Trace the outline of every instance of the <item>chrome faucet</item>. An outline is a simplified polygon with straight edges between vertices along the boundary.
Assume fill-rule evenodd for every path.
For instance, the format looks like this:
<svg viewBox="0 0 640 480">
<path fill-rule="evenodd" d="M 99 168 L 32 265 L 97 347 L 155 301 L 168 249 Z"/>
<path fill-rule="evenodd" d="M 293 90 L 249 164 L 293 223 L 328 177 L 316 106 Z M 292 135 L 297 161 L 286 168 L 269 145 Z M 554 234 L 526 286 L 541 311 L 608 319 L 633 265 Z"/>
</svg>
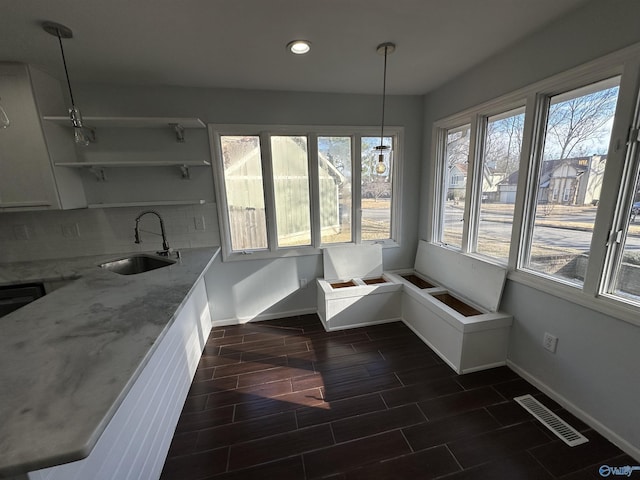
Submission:
<svg viewBox="0 0 640 480">
<path fill-rule="evenodd" d="M 139 223 L 142 217 L 147 214 L 153 214 L 157 216 L 159 220 L 163 242 L 162 249 L 164 250 L 156 252 L 159 255 L 168 256 L 170 252 L 170 248 L 167 239 L 163 220 L 159 213 L 153 210 L 147 210 L 138 215 L 138 216 L 135 220 L 135 244 L 140 244 L 141 243 L 139 231 Z"/>
</svg>

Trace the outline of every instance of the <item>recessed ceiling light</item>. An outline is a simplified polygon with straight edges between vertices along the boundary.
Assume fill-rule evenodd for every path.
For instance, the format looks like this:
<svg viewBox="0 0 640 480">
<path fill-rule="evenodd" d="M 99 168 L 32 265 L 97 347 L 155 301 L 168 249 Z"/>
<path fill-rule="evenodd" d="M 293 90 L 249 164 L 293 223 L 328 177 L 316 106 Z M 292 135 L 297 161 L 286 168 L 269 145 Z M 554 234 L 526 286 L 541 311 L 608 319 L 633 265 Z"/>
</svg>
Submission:
<svg viewBox="0 0 640 480">
<path fill-rule="evenodd" d="M 292 53 L 298 55 L 302 55 L 308 53 L 310 50 L 310 42 L 303 40 L 295 40 L 287 43 L 287 49 Z"/>
</svg>

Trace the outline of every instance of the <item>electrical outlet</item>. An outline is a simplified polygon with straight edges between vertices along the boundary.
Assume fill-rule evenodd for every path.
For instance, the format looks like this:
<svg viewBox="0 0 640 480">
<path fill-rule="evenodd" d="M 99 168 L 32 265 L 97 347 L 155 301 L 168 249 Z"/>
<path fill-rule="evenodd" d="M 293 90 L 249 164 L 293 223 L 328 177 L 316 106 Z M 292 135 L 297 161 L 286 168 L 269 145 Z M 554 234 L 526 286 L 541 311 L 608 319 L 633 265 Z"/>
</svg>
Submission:
<svg viewBox="0 0 640 480">
<path fill-rule="evenodd" d="M 16 240 L 29 240 L 30 236 L 29 231 L 26 225 L 22 224 L 18 225 L 14 225 L 13 228 L 13 233 Z"/>
<path fill-rule="evenodd" d="M 545 349 L 553 353 L 556 353 L 558 338 L 555 336 L 549 333 L 545 332 L 543 340 L 543 345 Z"/>
<path fill-rule="evenodd" d="M 206 229 L 204 216 L 196 216 L 198 217 L 194 217 L 194 222 L 195 230 L 203 231 Z"/>
<path fill-rule="evenodd" d="M 300 288 L 302 289 L 306 289 L 308 285 L 308 282 L 306 278 L 301 278 L 300 281 Z"/>
<path fill-rule="evenodd" d="M 79 226 L 76 222 L 72 224 L 66 224 L 61 226 L 62 232 L 63 237 L 68 238 L 76 238 L 80 236 L 79 230 Z"/>
</svg>

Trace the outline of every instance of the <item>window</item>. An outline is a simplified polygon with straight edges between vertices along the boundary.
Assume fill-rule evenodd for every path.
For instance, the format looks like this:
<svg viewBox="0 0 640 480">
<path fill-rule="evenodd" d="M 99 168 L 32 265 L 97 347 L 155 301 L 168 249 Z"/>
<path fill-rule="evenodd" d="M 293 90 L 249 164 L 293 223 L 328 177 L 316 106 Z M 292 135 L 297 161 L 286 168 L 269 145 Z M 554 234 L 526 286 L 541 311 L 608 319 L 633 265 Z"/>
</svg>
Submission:
<svg viewBox="0 0 640 480">
<path fill-rule="evenodd" d="M 375 173 L 377 158 L 373 156 L 373 147 L 379 144 L 381 138 L 376 136 L 377 127 L 265 127 L 241 125 L 217 126 L 211 125 L 210 130 L 215 160 L 214 168 L 221 227 L 224 258 L 257 258 L 312 253 L 321 246 L 342 243 L 377 242 L 391 245 L 397 241 L 399 228 L 395 192 L 399 191 L 398 168 L 401 162 L 402 129 L 390 127 L 383 143 L 393 147 L 394 156 L 383 175 Z M 354 168 L 355 161 L 359 156 L 361 164 Z"/>
<path fill-rule="evenodd" d="M 524 268 L 580 286 L 583 282 L 588 265 L 596 212 L 596 205 L 600 195 L 618 94 L 620 77 L 610 79 L 550 97 L 548 103 L 541 160 L 538 167 L 533 220 L 527 247 L 528 253 Z"/>
<path fill-rule="evenodd" d="M 468 178 L 468 171 L 471 124 L 465 125 L 447 130 L 445 136 L 444 158 L 445 162 L 443 171 L 444 193 L 442 216 L 442 225 L 440 242 L 461 249 L 464 224 L 463 219 Z"/>
<path fill-rule="evenodd" d="M 630 212 L 625 217 L 625 227 L 621 232 L 620 238 L 615 240 L 620 242 L 621 254 L 615 266 L 613 274 L 613 286 L 612 291 L 613 295 L 627 299 L 640 304 L 640 184 L 640 168 L 635 168 L 639 171 L 636 175 L 632 190 L 632 201 L 631 208 L 626 211 Z M 638 165 L 638 159 L 635 164 Z"/>
<path fill-rule="evenodd" d="M 636 112 L 635 127 L 630 131 L 627 161 L 622 173 L 623 182 L 619 190 L 618 209 L 619 213 L 614 221 L 612 232 L 607 243 L 609 256 L 611 259 L 605 272 L 602 290 L 605 296 L 640 306 L 640 148 L 638 124 L 640 124 L 640 112 Z"/>
<path fill-rule="evenodd" d="M 380 144 L 380 137 L 362 137 L 361 144 L 361 200 L 360 204 L 361 212 L 361 234 L 363 240 L 385 240 L 391 238 L 392 187 L 393 171 L 392 165 L 387 165 L 386 171 L 382 174 L 377 174 L 375 170 L 378 161 L 378 155 L 373 148 Z M 391 137 L 383 137 L 383 145 L 393 148 Z"/>
<path fill-rule="evenodd" d="M 637 69 L 640 46 L 607 57 L 440 120 L 434 124 L 436 199 L 429 228 L 431 242 L 507 266 L 509 278 L 638 325 L 640 306 L 640 76 Z"/>
<path fill-rule="evenodd" d="M 481 172 L 480 205 L 477 226 L 476 252 L 495 259 L 503 263 L 507 262 L 509 255 L 518 180 L 518 176 L 524 129 L 524 107 L 487 117 L 484 135 L 484 149 L 479 168 Z"/>
<path fill-rule="evenodd" d="M 271 136 L 271 152 L 277 235 L 277 247 L 292 246 L 302 246 L 311 244 L 311 228 L 307 140 L 306 136 Z"/>
<path fill-rule="evenodd" d="M 220 136 L 220 143 L 223 163 L 224 181 L 224 187 L 226 192 L 227 220 L 230 231 L 231 250 L 238 251 L 267 249 L 267 234 L 260 145 L 258 136 L 226 136 Z"/>
<path fill-rule="evenodd" d="M 352 150 L 350 137 L 328 136 L 318 136 L 318 165 L 320 200 L 321 244 L 353 242 L 351 225 L 352 221 Z"/>
</svg>

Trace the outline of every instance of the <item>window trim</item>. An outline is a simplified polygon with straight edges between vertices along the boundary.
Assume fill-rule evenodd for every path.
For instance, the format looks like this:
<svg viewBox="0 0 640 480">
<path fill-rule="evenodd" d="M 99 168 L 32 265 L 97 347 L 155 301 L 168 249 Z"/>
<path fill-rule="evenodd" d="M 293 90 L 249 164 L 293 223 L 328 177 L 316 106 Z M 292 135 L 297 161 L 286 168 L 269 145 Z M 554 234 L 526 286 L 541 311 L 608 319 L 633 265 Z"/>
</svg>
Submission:
<svg viewBox="0 0 640 480">
<path fill-rule="evenodd" d="M 469 152 L 467 172 L 468 172 L 465 188 L 465 196 L 469 194 L 469 187 L 472 180 L 469 177 L 469 172 L 473 172 L 473 168 L 471 162 L 471 155 L 472 147 L 476 137 L 473 131 L 476 127 L 474 119 L 467 117 L 458 117 L 456 116 L 440 123 L 438 129 L 434 131 L 434 139 L 436 139 L 436 148 L 435 152 L 436 158 L 441 159 L 436 163 L 435 184 L 434 214 L 432 224 L 434 227 L 431 234 L 431 243 L 437 244 L 456 252 L 464 252 L 467 244 L 466 239 L 468 232 L 468 221 L 467 214 L 468 210 L 465 205 L 465 210 L 463 213 L 463 227 L 460 247 L 442 242 L 442 238 L 444 234 L 444 209 L 447 199 L 446 200 L 447 189 L 450 184 L 446 184 L 446 180 L 448 175 L 448 169 L 446 163 L 446 153 L 448 132 L 469 125 Z"/>
<path fill-rule="evenodd" d="M 603 222 L 598 222 L 598 217 L 602 218 L 601 205 L 598 206 L 591 238 L 591 244 L 588 265 L 584 280 L 581 284 L 574 283 L 566 279 L 542 273 L 530 268 L 529 264 L 535 220 L 536 203 L 539 192 L 539 180 L 543 155 L 546 126 L 551 99 L 555 96 L 564 94 L 613 77 L 620 76 L 619 92 L 612 131 L 607 154 L 608 164 L 616 162 L 614 145 L 616 137 L 620 129 L 619 108 L 625 101 L 622 89 L 622 82 L 623 64 L 617 64 L 610 68 L 604 69 L 601 73 L 584 78 L 582 77 L 574 79 L 568 78 L 562 82 L 562 87 L 541 92 L 537 92 L 535 104 L 535 132 L 531 140 L 533 149 L 532 156 L 528 157 L 529 172 L 527 184 L 523 187 L 528 189 L 528 201 L 525 212 L 526 220 L 526 229 L 519 249 L 520 253 L 517 269 L 535 276 L 549 280 L 581 292 L 597 295 L 596 291 L 592 287 L 599 283 L 604 274 L 600 268 L 596 272 L 591 266 L 593 252 L 597 256 L 598 249 L 592 247 L 599 244 L 596 238 L 596 231 L 601 231 L 604 227 Z M 564 192 L 558 189 L 554 189 L 553 198 L 563 199 Z M 605 187 L 603 182 L 602 190 L 606 192 Z M 608 177 L 612 176 L 610 171 Z"/>
<path fill-rule="evenodd" d="M 427 238 L 430 242 L 466 255 L 474 256 L 480 260 L 506 267 L 509 279 L 629 323 L 640 326 L 640 302 L 610 294 L 612 273 L 618 263 L 610 248 L 603 247 L 616 225 L 619 230 L 625 221 L 624 213 L 630 206 L 631 196 L 621 191 L 618 196 L 611 194 L 600 199 L 594 225 L 588 269 L 582 287 L 523 268 L 530 246 L 528 239 L 531 234 L 535 212 L 531 207 L 536 193 L 531 178 L 537 176 L 537 169 L 532 160 L 539 161 L 542 144 L 534 139 L 540 138 L 540 130 L 544 125 L 541 106 L 549 97 L 614 76 L 622 76 L 608 155 L 609 160 L 602 189 L 612 187 L 614 192 L 619 192 L 619 181 L 624 180 L 623 171 L 633 161 L 626 158 L 625 145 L 629 131 L 634 119 L 640 125 L 640 115 L 634 115 L 640 92 L 640 44 L 635 44 L 579 66 L 464 110 L 433 123 L 431 151 L 433 180 L 431 186 L 434 198 L 427 225 Z M 509 257 L 506 265 L 493 258 L 470 250 L 468 243 L 462 250 L 454 249 L 440 243 L 442 224 L 441 218 L 443 193 L 442 170 L 446 129 L 468 123 L 472 123 L 472 131 L 478 131 L 477 122 L 497 111 L 505 111 L 519 102 L 526 110 L 522 147 Z M 465 206 L 465 229 L 468 233 L 476 218 L 469 206 Z"/>
<path fill-rule="evenodd" d="M 352 241 L 339 244 L 381 244 L 383 248 L 398 247 L 401 243 L 401 230 L 404 126 L 385 126 L 385 137 L 393 137 L 393 167 L 391 210 L 391 238 L 384 240 L 362 240 L 361 233 L 362 211 L 360 207 L 361 193 L 361 168 L 357 168 L 361 160 L 361 137 L 379 137 L 379 126 L 333 126 L 299 125 L 237 124 L 208 124 L 208 125 L 212 163 L 212 167 L 220 233 L 222 257 L 223 261 L 266 259 L 314 255 L 320 255 L 324 247 L 335 244 L 321 244 L 319 200 L 319 183 L 317 138 L 326 136 L 349 137 L 352 142 L 351 154 L 352 168 Z M 228 209 L 220 138 L 226 135 L 247 135 L 258 136 L 260 140 L 261 158 L 267 229 L 267 249 L 257 250 L 235 251 L 231 249 L 231 233 L 228 215 Z M 272 169 L 271 136 L 293 136 L 298 135 L 307 137 L 308 153 L 311 245 L 307 246 L 278 247 Z"/>
<path fill-rule="evenodd" d="M 480 229 L 480 217 L 482 205 L 482 199 L 483 173 L 481 169 L 484 167 L 485 157 L 485 144 L 488 125 L 490 118 L 522 109 L 525 116 L 525 122 L 523 125 L 523 132 L 522 145 L 518 162 L 519 168 L 522 164 L 526 127 L 526 123 L 527 101 L 525 97 L 521 99 L 511 102 L 503 108 L 495 108 L 477 116 L 478 120 L 478 153 L 476 159 L 479 168 L 474 168 L 474 172 L 476 176 L 474 184 L 474 204 L 470 206 L 469 225 L 469 251 L 478 257 L 486 259 L 491 263 L 502 266 L 508 265 L 511 259 L 513 248 L 513 230 L 515 229 L 517 197 L 519 190 L 519 185 L 517 185 L 511 236 L 509 243 L 509 253 L 505 262 L 500 258 L 487 255 L 477 251 L 478 236 Z"/>
</svg>

